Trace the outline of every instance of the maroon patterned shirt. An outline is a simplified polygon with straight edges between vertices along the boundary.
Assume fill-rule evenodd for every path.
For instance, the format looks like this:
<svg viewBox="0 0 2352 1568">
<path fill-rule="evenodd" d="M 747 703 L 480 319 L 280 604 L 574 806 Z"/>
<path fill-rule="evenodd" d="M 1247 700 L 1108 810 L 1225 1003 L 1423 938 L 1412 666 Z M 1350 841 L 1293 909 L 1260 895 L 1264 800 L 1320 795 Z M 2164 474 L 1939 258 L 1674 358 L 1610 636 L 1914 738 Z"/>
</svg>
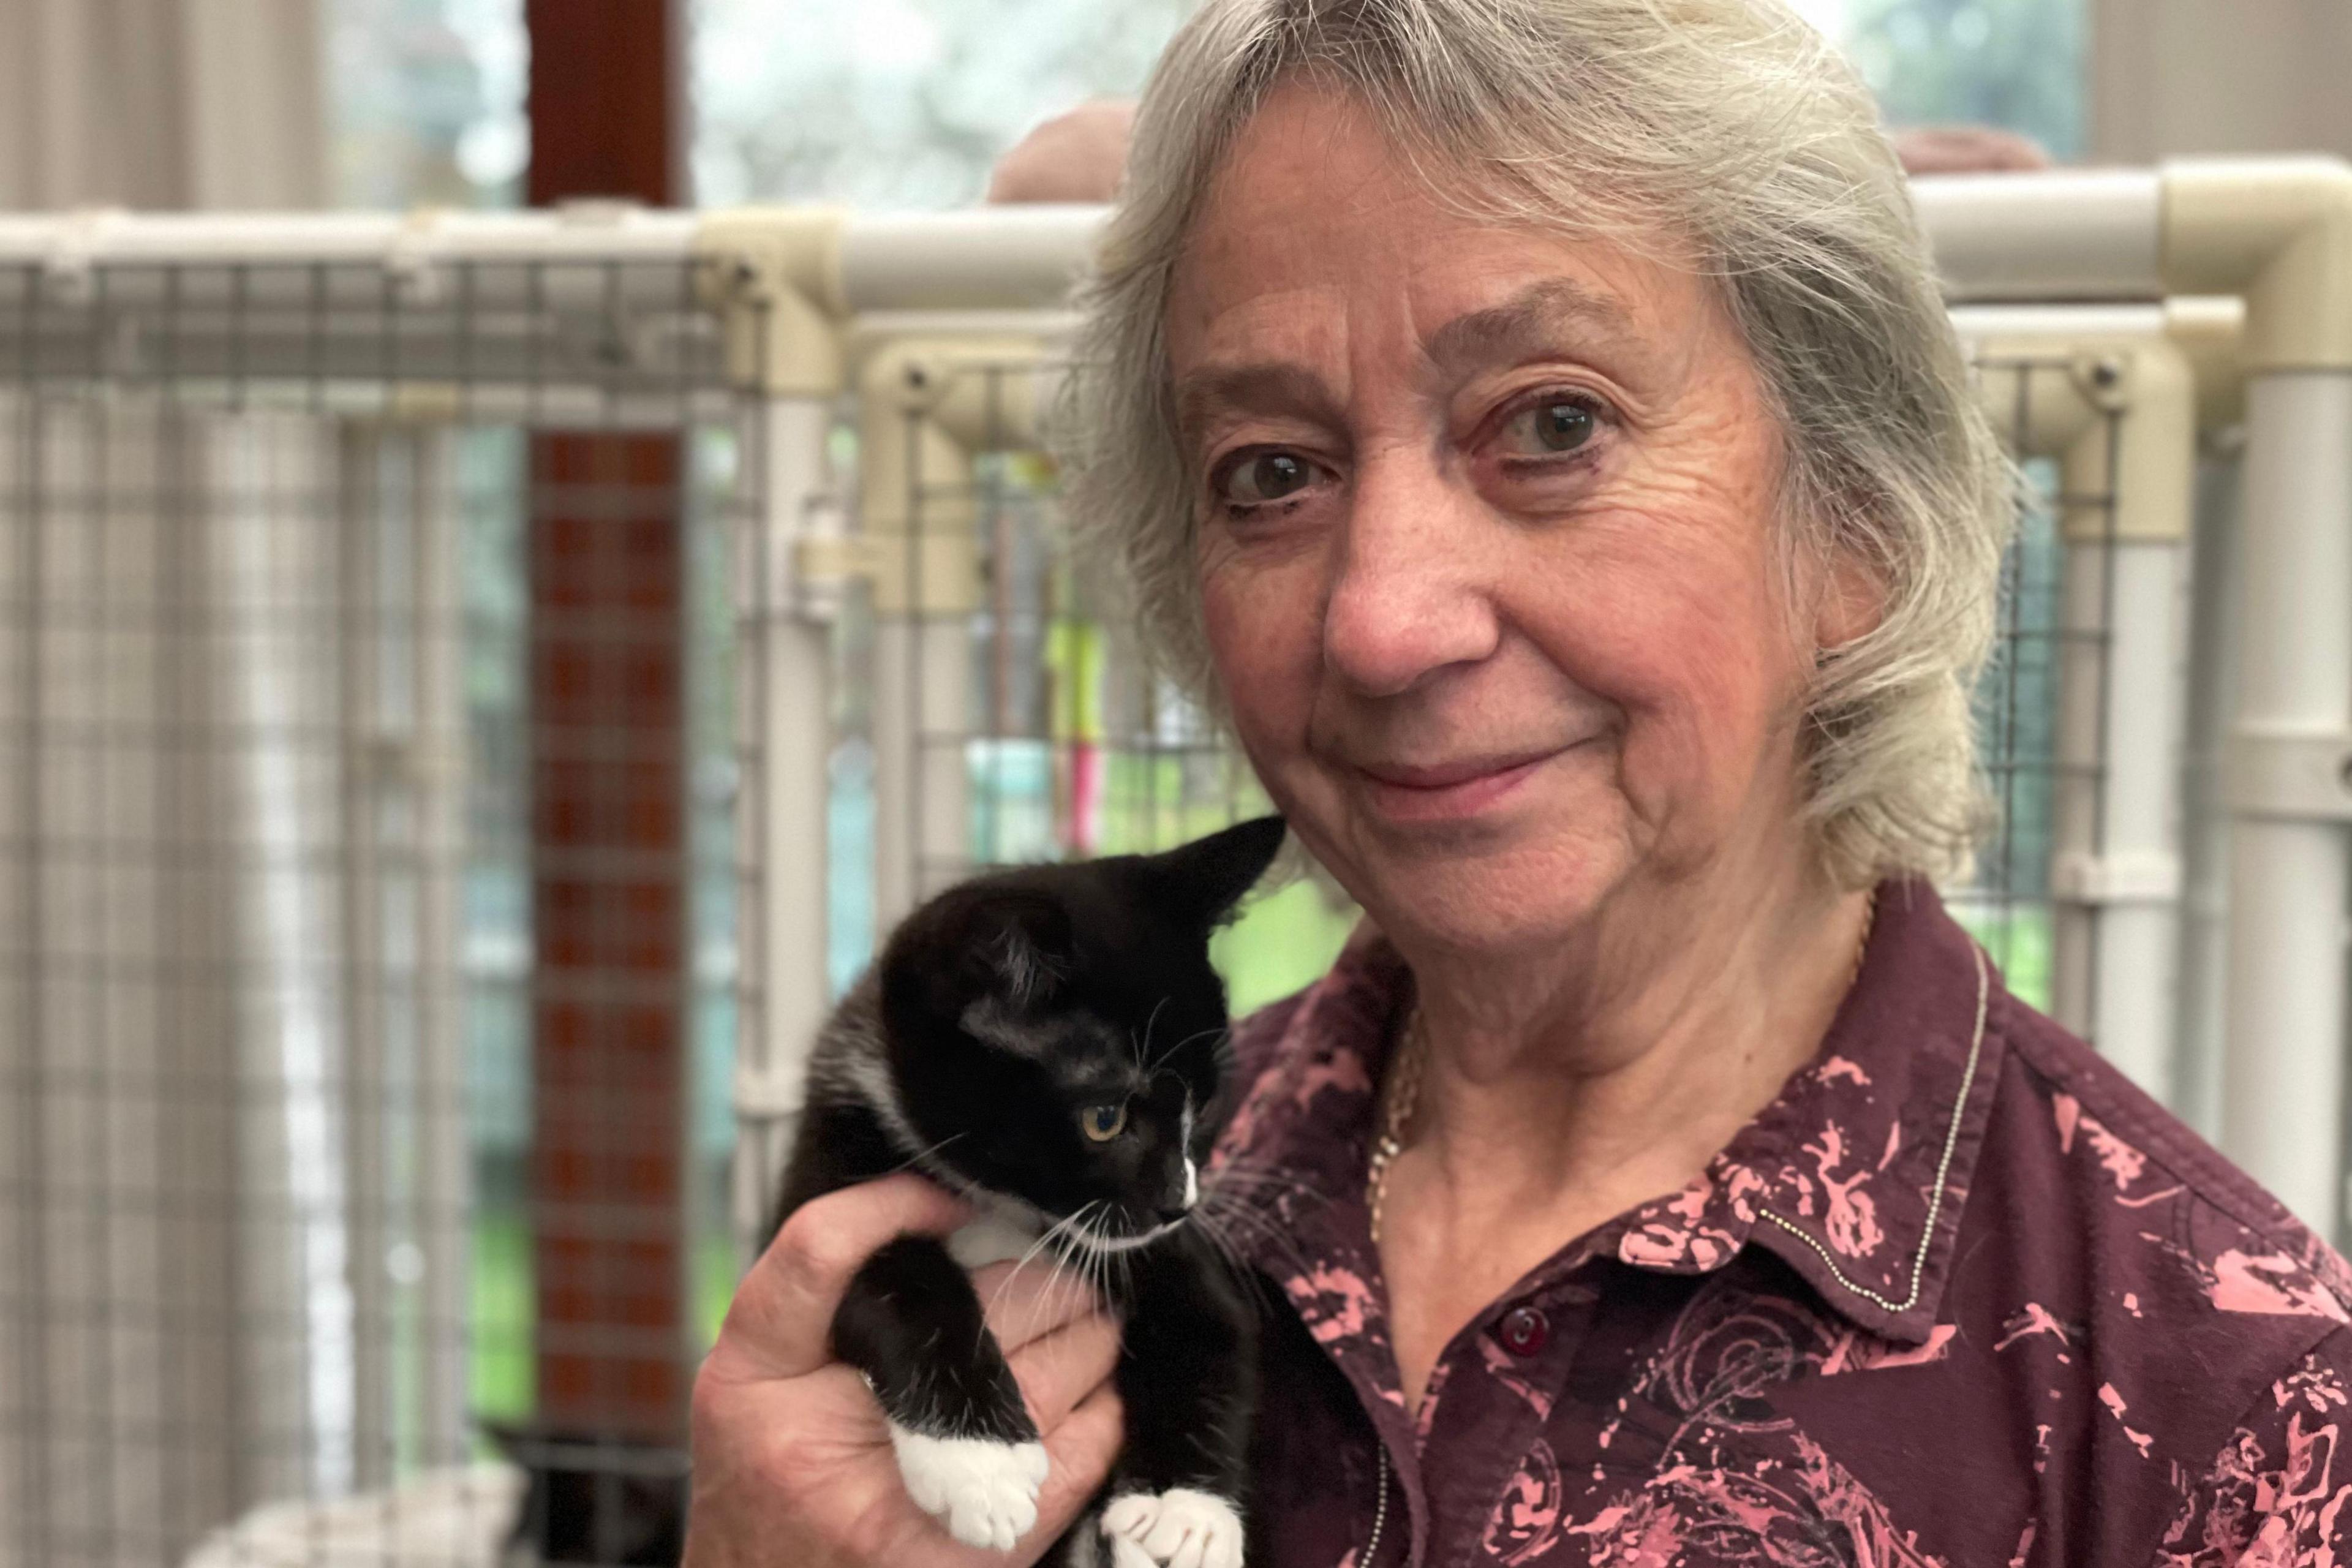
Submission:
<svg viewBox="0 0 2352 1568">
<path fill-rule="evenodd" d="M 1410 981 L 1392 947 L 1360 934 L 1321 983 L 1238 1027 L 1246 1098 L 1220 1151 L 1219 1169 L 1244 1161 L 1250 1258 L 1287 1300 L 1267 1341 L 1252 1568 L 1610 1564 L 1968 1565 L 2352 1564 L 2352 1455 L 2336 1464 L 2352 1385 L 2351 1278 L 2342 1259 L 2085 1046 L 2009 994 L 1978 948 L 1922 884 L 1888 883 L 1860 975 L 1815 1059 L 1685 1187 L 1573 1240 L 1484 1310 L 1444 1351 L 1417 1414 L 1402 1399 L 1362 1194 L 1378 1078 Z M 1378 1552 L 1366 1559 L 1385 1468 L 1387 1498 Z"/>
</svg>

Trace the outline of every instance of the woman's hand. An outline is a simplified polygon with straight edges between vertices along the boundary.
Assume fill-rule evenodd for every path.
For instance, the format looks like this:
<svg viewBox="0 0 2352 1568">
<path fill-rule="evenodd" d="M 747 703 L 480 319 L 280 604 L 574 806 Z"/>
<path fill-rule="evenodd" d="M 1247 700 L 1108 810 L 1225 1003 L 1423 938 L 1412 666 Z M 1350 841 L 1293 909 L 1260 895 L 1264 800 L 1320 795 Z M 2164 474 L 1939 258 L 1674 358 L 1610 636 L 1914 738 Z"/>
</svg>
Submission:
<svg viewBox="0 0 2352 1568">
<path fill-rule="evenodd" d="M 1118 1356 L 1118 1331 L 1080 1284 L 1060 1278 L 1043 1258 L 1020 1269 L 1000 1263 L 973 1275 L 990 1327 L 1005 1351 L 1049 1454 L 1051 1469 L 1037 1502 L 1039 1521 L 1010 1554 L 961 1546 L 907 1496 L 882 1413 L 857 1373 L 830 1356 L 830 1322 L 849 1279 L 873 1250 L 902 1233 L 948 1234 L 971 1216 L 965 1205 L 914 1175 L 896 1175 L 829 1194 L 797 1210 L 743 1281 L 693 1390 L 691 1500 L 686 1568 L 764 1568 L 782 1563 L 812 1568 L 1027 1568 L 1054 1542 L 1104 1480 L 1122 1438 L 1121 1410 L 1108 1380 Z"/>
</svg>

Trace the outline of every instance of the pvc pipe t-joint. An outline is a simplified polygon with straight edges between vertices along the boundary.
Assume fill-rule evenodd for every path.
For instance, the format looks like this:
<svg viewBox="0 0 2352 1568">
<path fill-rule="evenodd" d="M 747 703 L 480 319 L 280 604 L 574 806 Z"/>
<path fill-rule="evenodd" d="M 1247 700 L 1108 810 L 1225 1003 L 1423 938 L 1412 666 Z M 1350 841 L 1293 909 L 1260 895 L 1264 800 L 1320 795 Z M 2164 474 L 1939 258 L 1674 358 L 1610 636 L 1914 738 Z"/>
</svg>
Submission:
<svg viewBox="0 0 2352 1568">
<path fill-rule="evenodd" d="M 845 384 L 841 325 L 849 310 L 843 275 L 844 214 L 824 207 L 746 207 L 705 215 L 694 235 L 692 251 L 707 264 L 700 285 L 707 303 L 723 312 L 727 373 L 733 384 L 773 396 L 806 398 L 836 395 Z"/>
</svg>

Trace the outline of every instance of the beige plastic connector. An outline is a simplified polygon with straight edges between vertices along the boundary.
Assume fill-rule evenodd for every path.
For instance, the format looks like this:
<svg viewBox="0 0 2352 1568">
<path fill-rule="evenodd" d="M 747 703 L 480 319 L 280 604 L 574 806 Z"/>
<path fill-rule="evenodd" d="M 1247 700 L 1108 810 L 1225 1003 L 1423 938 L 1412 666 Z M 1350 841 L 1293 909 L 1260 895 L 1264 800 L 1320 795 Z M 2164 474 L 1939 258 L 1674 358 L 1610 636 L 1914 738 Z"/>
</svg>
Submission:
<svg viewBox="0 0 2352 1568">
<path fill-rule="evenodd" d="M 2246 389 L 2243 340 L 2245 311 L 2242 300 L 2224 297 L 2177 297 L 2165 302 L 2165 329 L 2168 338 L 2186 357 L 2196 384 L 2198 429 L 2209 434 L 2242 426 L 2245 418 Z"/>
<path fill-rule="evenodd" d="M 2173 541 L 2188 538 L 2191 521 L 2198 386 L 2186 354 L 2166 337 L 2142 336 L 2074 342 L 2056 349 L 2048 339 L 1989 339 L 1976 344 L 1981 403 L 2020 458 L 2055 458 L 2062 467 L 2061 531 L 2068 543 Z"/>
<path fill-rule="evenodd" d="M 2246 301 L 2244 363 L 2249 372 L 2352 369 L 2352 166 L 2334 158 L 2188 161 L 2168 164 L 2163 171 L 2161 268 L 2167 290 L 2182 295 L 2241 294 Z"/>
<path fill-rule="evenodd" d="M 812 207 L 749 207 L 709 213 L 696 233 L 693 250 L 701 262 L 699 288 L 704 304 L 722 314 L 727 373 L 732 385 L 771 396 L 829 397 L 842 391 L 845 374 L 842 329 L 849 312 L 840 258 L 844 215 L 837 209 Z"/>
<path fill-rule="evenodd" d="M 982 602 L 973 459 L 983 451 L 1034 450 L 1039 444 L 1040 370 L 1045 345 L 1034 336 L 891 341 L 879 347 L 859 369 L 859 537 L 840 542 L 840 561 L 804 560 L 804 567 L 861 570 L 873 579 L 876 612 L 884 616 L 969 614 Z"/>
</svg>

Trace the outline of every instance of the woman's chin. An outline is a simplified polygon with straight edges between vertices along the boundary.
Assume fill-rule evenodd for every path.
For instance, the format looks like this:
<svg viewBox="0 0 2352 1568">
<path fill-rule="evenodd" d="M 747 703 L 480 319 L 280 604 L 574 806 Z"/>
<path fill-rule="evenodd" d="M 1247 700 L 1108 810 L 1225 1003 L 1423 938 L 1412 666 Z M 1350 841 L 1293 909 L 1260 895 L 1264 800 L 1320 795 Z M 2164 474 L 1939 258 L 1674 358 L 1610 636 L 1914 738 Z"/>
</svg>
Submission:
<svg viewBox="0 0 2352 1568">
<path fill-rule="evenodd" d="M 1380 856 L 1370 870 L 1366 901 L 1392 936 L 1412 935 L 1444 947 L 1501 953 L 1556 942 L 1578 930 L 1632 868 L 1622 837 L 1561 833 L 1556 819 L 1538 840 L 1454 846 L 1451 853 L 1423 851 L 1401 858 Z"/>
<path fill-rule="evenodd" d="M 1630 872 L 1635 861 L 1630 805 L 1611 782 L 1607 759 L 1576 747 L 1548 758 L 1518 777 L 1479 781 L 1471 792 L 1428 792 L 1391 811 L 1398 792 L 1319 770 L 1291 775 L 1300 788 L 1276 788 L 1276 802 L 1306 844 L 1384 928 L 1396 935 L 1411 930 L 1449 946 L 1512 948 L 1571 933 Z"/>
</svg>

